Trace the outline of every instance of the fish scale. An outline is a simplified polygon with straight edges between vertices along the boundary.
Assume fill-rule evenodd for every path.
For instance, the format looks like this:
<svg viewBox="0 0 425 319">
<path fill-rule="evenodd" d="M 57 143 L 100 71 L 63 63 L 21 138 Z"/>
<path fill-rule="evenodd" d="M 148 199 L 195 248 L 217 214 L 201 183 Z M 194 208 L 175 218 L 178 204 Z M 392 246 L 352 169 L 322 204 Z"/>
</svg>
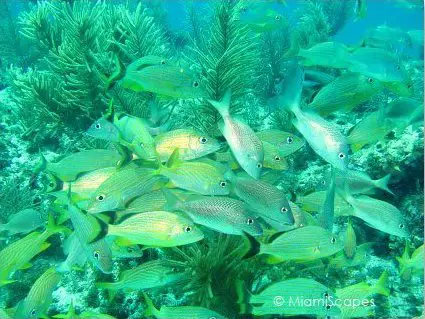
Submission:
<svg viewBox="0 0 425 319">
<path fill-rule="evenodd" d="M 177 203 L 176 208 L 181 210 L 188 214 L 196 224 L 198 223 L 223 233 L 241 235 L 245 232 L 255 236 L 262 234 L 262 230 L 260 225 L 253 214 L 247 210 L 246 204 L 241 201 L 225 197 L 200 197 L 200 198 Z"/>
<path fill-rule="evenodd" d="M 320 227 L 314 226 L 307 226 L 287 232 L 280 236 L 272 242 L 261 246 L 260 253 L 269 254 L 280 258 L 283 260 L 311 260 L 329 256 L 343 249 L 343 242 L 338 239 L 334 234 Z"/>
</svg>

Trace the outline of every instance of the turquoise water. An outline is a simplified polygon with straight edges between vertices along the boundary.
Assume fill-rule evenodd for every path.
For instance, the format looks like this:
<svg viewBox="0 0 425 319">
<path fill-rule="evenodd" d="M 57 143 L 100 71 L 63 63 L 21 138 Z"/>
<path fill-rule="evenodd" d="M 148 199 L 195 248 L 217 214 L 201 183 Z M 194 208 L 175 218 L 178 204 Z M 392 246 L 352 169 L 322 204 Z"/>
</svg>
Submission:
<svg viewBox="0 0 425 319">
<path fill-rule="evenodd" d="M 423 316 L 424 167 L 423 122 L 423 1 L 410 0 L 165 1 L 20 1 L 4 0 L 0 6 L 0 318 L 158 318 L 162 319 L 273 318 L 419 318 Z"/>
</svg>

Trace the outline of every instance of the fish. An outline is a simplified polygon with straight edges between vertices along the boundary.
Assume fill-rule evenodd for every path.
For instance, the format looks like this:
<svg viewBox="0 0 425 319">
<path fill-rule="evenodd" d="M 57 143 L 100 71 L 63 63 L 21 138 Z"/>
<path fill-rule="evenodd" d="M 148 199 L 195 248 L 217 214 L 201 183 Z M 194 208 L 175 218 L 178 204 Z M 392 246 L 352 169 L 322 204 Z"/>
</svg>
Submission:
<svg viewBox="0 0 425 319">
<path fill-rule="evenodd" d="M 61 274 L 56 271 L 54 267 L 48 269 L 36 280 L 25 298 L 18 304 L 14 318 L 22 318 L 26 319 L 31 318 L 41 318 L 46 315 L 46 312 L 52 301 L 52 294 L 55 288 L 59 283 L 61 279 Z"/>
<path fill-rule="evenodd" d="M 419 29 L 420 30 L 411 30 L 407 31 L 408 37 L 409 35 L 410 40 L 413 45 L 422 46 L 424 45 L 424 31 Z"/>
<path fill-rule="evenodd" d="M 10 319 L 12 318 L 9 314 L 6 309 L 0 308 L 0 318 L 5 319 Z"/>
<path fill-rule="evenodd" d="M 212 310 L 203 307 L 193 306 L 177 306 L 173 307 L 167 306 L 162 306 L 159 310 L 155 307 L 151 299 L 144 292 L 144 298 L 147 305 L 147 308 L 144 314 L 146 316 L 153 316 L 158 319 L 226 319 L 224 316 Z"/>
<path fill-rule="evenodd" d="M 9 216 L 8 222 L 0 225 L 0 232 L 6 232 L 10 235 L 21 234 L 26 234 L 33 231 L 41 226 L 45 225 L 46 221 L 43 217 L 43 213 L 31 208 L 27 208 Z"/>
<path fill-rule="evenodd" d="M 314 45 L 308 49 L 300 49 L 297 55 L 303 58 L 302 63 L 305 66 L 321 66 L 341 69 L 347 68 L 350 64 L 350 53 L 347 47 L 341 43 L 335 42 L 323 42 Z"/>
<path fill-rule="evenodd" d="M 169 60 L 166 58 L 158 56 L 152 55 L 147 55 L 135 60 L 126 67 L 126 72 L 130 72 L 139 71 L 149 66 L 160 65 L 165 65 L 169 64 Z"/>
<path fill-rule="evenodd" d="M 400 7 L 402 8 L 411 9 L 422 9 L 424 8 L 424 4 L 422 0 L 395 0 L 395 4 Z"/>
<path fill-rule="evenodd" d="M 400 28 L 396 28 L 385 25 L 380 25 L 370 29 L 369 29 L 363 41 L 363 45 L 368 47 L 372 47 L 385 49 L 390 50 L 403 49 L 411 46 L 411 41 L 408 34 Z"/>
<path fill-rule="evenodd" d="M 290 205 L 286 197 L 285 192 L 272 185 L 260 180 L 256 180 L 249 176 L 244 177 L 236 176 L 232 176 L 231 181 L 233 192 L 259 214 L 259 216 L 272 226 L 278 230 L 283 226 L 292 225 L 294 224 L 294 219 Z"/>
<path fill-rule="evenodd" d="M 394 195 L 394 193 L 388 188 L 388 184 L 391 177 L 391 173 L 379 179 L 372 180 L 368 174 L 362 171 L 356 170 L 347 170 L 344 172 L 336 172 L 335 183 L 336 181 L 336 186 L 340 189 L 344 189 L 345 185 L 347 185 L 348 189 L 351 194 L 365 194 L 372 193 L 376 189 L 380 189 L 390 194 Z"/>
<path fill-rule="evenodd" d="M 118 280 L 115 282 L 97 282 L 95 287 L 102 289 L 106 289 L 109 291 L 117 291 L 121 290 L 132 291 L 136 291 L 154 288 L 172 284 L 185 278 L 184 269 L 180 269 L 168 261 L 166 260 L 152 260 L 143 263 L 134 268 L 122 271 L 119 276 Z"/>
<path fill-rule="evenodd" d="M 335 80 L 335 76 L 332 75 L 327 73 L 316 70 L 310 69 L 305 69 L 305 78 L 303 84 L 304 87 L 321 87 L 327 85 L 333 81 Z"/>
<path fill-rule="evenodd" d="M 351 222 L 351 220 L 349 217 L 347 224 L 345 235 L 344 244 L 344 253 L 347 258 L 352 259 L 356 253 L 356 234 Z"/>
<path fill-rule="evenodd" d="M 107 167 L 119 166 L 124 161 L 122 155 L 113 150 L 101 149 L 92 149 L 90 150 L 84 150 L 70 155 L 55 163 L 51 163 L 46 160 L 42 154 L 40 154 L 41 158 L 40 164 L 36 167 L 35 172 L 39 172 L 45 170 L 64 182 L 75 181 L 80 174 Z"/>
<path fill-rule="evenodd" d="M 357 21 L 366 17 L 367 13 L 367 4 L 366 0 L 355 0 L 355 5 L 354 9 L 355 17 L 354 21 Z"/>
<path fill-rule="evenodd" d="M 199 158 L 218 151 L 222 146 L 222 144 L 214 138 L 202 133 L 196 131 L 192 129 L 178 129 L 170 131 L 158 135 L 155 139 L 156 150 L 160 157 L 161 161 L 168 161 L 174 150 L 178 148 L 179 150 L 180 159 L 185 160 L 191 160 Z"/>
<path fill-rule="evenodd" d="M 423 273 L 424 265 L 424 246 L 423 244 L 416 248 L 410 257 L 409 247 L 409 243 L 407 240 L 405 247 L 402 257 L 395 257 L 399 265 L 399 271 L 402 279 L 407 281 L 412 279 L 412 275 L 421 274 Z"/>
<path fill-rule="evenodd" d="M 252 177 L 256 179 L 260 177 L 263 166 L 264 156 L 263 146 L 261 140 L 256 135 L 254 131 L 245 123 L 242 120 L 236 119 L 231 116 L 229 111 L 231 99 L 231 92 L 229 89 L 224 95 L 221 101 L 208 100 L 211 105 L 219 112 L 223 120 L 218 125 L 221 132 L 225 138 L 232 152 L 240 166 Z"/>
<path fill-rule="evenodd" d="M 56 267 L 56 270 L 61 273 L 69 272 L 74 269 L 79 267 L 83 267 L 88 259 L 86 253 L 77 236 L 75 231 L 69 235 L 66 239 L 63 245 L 63 251 L 67 258 Z"/>
<path fill-rule="evenodd" d="M 73 303 L 72 299 L 69 307 L 68 310 L 67 314 L 62 314 L 54 315 L 53 318 L 74 319 L 80 319 L 84 318 L 95 319 L 116 319 L 116 318 L 107 314 L 98 313 L 91 311 L 84 311 L 77 315 L 73 304 Z"/>
<path fill-rule="evenodd" d="M 380 109 L 365 116 L 362 120 L 352 127 L 347 138 L 347 141 L 350 145 L 352 151 L 357 152 L 366 145 L 375 143 L 384 139 L 385 136 L 394 130 L 400 133 L 408 126 L 423 123 L 423 107 L 419 107 L 423 104 L 416 100 L 408 98 L 399 98 L 380 108 Z"/>
<path fill-rule="evenodd" d="M 313 112 L 305 110 L 301 110 L 299 105 L 302 91 L 302 85 L 304 77 L 304 72 L 298 63 L 294 63 L 288 71 L 288 81 L 286 82 L 285 89 L 282 93 L 280 101 L 284 109 L 293 114 L 292 123 L 296 128 L 304 137 L 312 149 L 322 158 L 336 168 L 343 170 L 347 170 L 348 156 L 348 147 L 345 136 L 339 130 L 336 126 L 322 118 L 317 114 Z"/>
<path fill-rule="evenodd" d="M 277 233 L 271 242 L 267 243 L 261 244 L 252 237 L 247 235 L 250 249 L 244 257 L 246 259 L 258 254 L 263 254 L 272 255 L 269 259 L 270 263 L 280 262 L 292 260 L 305 261 L 309 261 L 330 256 L 343 249 L 343 242 L 335 235 L 323 228 L 316 226 L 306 226 L 283 233 Z"/>
<path fill-rule="evenodd" d="M 161 166 L 157 173 L 168 178 L 169 180 L 169 184 L 175 187 L 195 192 L 202 195 L 228 195 L 230 191 L 229 184 L 224 175 L 224 172 L 218 167 L 209 163 L 197 161 L 185 162 L 187 161 L 181 161 L 179 157 L 179 149 L 176 149 L 171 156 L 166 166 Z"/>
<path fill-rule="evenodd" d="M 333 228 L 334 218 L 335 212 L 334 208 L 335 198 L 335 170 L 331 166 L 331 174 L 330 179 L 328 184 L 328 188 L 323 206 L 318 216 L 319 225 L 324 228 L 332 232 Z"/>
<path fill-rule="evenodd" d="M 103 225 L 107 227 L 103 232 L 110 236 L 122 237 L 122 240 L 117 239 L 117 244 L 128 245 L 132 245 L 137 244 L 155 247 L 171 247 L 189 244 L 202 240 L 204 236 L 202 231 L 192 221 L 187 218 L 171 212 L 163 211 L 155 211 L 136 214 L 129 217 L 117 225 Z"/>
<path fill-rule="evenodd" d="M 143 250 L 139 245 L 125 246 L 121 246 L 116 243 L 112 238 L 113 237 L 107 237 L 106 239 L 111 249 L 113 258 L 138 258 L 143 257 L 144 253 L 143 254 Z"/>
<path fill-rule="evenodd" d="M 402 82 L 408 80 L 406 69 L 398 58 L 393 54 L 383 49 L 377 48 L 361 47 L 350 54 L 350 66 L 347 68 L 354 73 L 359 73 L 368 77 L 370 77 L 382 82 Z"/>
<path fill-rule="evenodd" d="M 200 81 L 199 76 L 190 70 L 181 67 L 170 65 L 153 65 L 145 67 L 140 70 L 134 70 L 127 72 L 120 84 L 122 88 L 128 89 L 137 92 L 151 92 L 166 97 L 188 99 L 202 98 L 207 96 L 203 83 Z"/>
<path fill-rule="evenodd" d="M 104 227 L 102 222 L 92 215 L 85 213 L 74 204 L 72 200 L 72 190 L 70 190 L 68 194 L 67 207 L 66 209 L 69 213 L 76 237 L 78 240 L 88 260 L 92 262 L 99 270 L 106 274 L 112 273 L 113 262 L 112 261 L 112 252 L 106 241 L 100 235 Z"/>
<path fill-rule="evenodd" d="M 341 306 L 340 306 L 342 318 L 353 318 L 366 317 L 373 314 L 374 300 L 369 298 L 377 293 L 387 297 L 390 295 L 390 291 L 388 287 L 388 274 L 385 270 L 374 285 L 370 285 L 366 282 L 362 282 L 342 288 L 336 289 L 335 290 L 336 297 L 341 300 Z"/>
<path fill-rule="evenodd" d="M 158 188 L 165 183 L 167 179 L 163 176 L 157 175 L 154 170 L 142 167 L 130 168 L 124 168 L 116 172 L 103 182 L 94 193 L 87 208 L 88 213 L 93 214 L 109 211 L 124 209 L 127 202 L 136 197 L 154 190 Z"/>
<path fill-rule="evenodd" d="M 101 117 L 94 122 L 87 130 L 85 134 L 91 137 L 113 142 L 119 142 L 122 140 L 119 129 L 115 124 L 111 122 L 105 117 Z"/>
<path fill-rule="evenodd" d="M 167 197 L 168 204 L 172 210 L 177 210 L 185 213 L 197 224 L 203 225 L 218 232 L 235 235 L 242 235 L 246 232 L 252 236 L 258 236 L 263 234 L 261 225 L 254 215 L 249 211 L 247 206 L 244 202 L 228 197 L 217 197 L 195 196 L 184 201 L 180 201 L 172 194 L 165 190 L 164 191 Z"/>
<path fill-rule="evenodd" d="M 263 148 L 264 154 L 264 159 L 263 164 L 264 168 L 267 168 L 280 171 L 289 169 L 288 168 L 288 163 L 286 159 L 284 158 L 278 148 L 274 145 L 270 143 L 262 141 Z"/>
<path fill-rule="evenodd" d="M 270 8 L 270 6 L 266 3 L 256 3 L 252 2 L 240 8 L 238 20 L 240 24 L 248 26 L 251 29 L 256 32 L 267 32 L 280 29 L 288 25 L 288 21 L 278 12 Z"/>
<path fill-rule="evenodd" d="M 402 213 L 398 208 L 384 201 L 378 200 L 365 195 L 361 195 L 357 197 L 345 193 L 344 196 L 345 200 L 352 206 L 353 210 L 352 215 L 365 221 L 369 226 L 389 234 L 400 237 L 409 237 L 409 232 Z"/>
<path fill-rule="evenodd" d="M 117 220 L 121 220 L 127 216 L 132 214 L 153 211 L 162 210 L 167 203 L 166 197 L 161 189 L 143 194 L 137 197 L 129 202 L 124 210 L 116 211 Z"/>
<path fill-rule="evenodd" d="M 365 76 L 361 74 L 353 73 L 346 73 L 337 78 L 332 82 L 320 89 L 320 90 L 314 97 L 313 101 L 307 106 L 323 116 L 324 116 L 338 112 L 346 112 L 350 111 L 357 106 L 369 100 L 383 89 L 383 86 L 378 81 L 373 78 Z"/>
<path fill-rule="evenodd" d="M 128 143 L 123 143 L 121 139 L 120 143 L 124 144 L 124 146 L 128 146 L 139 158 L 147 160 L 155 160 L 157 156 L 154 139 L 150 133 L 149 128 L 145 120 L 129 115 L 122 113 L 118 113 L 114 119 L 114 123 L 118 129 L 120 133 L 121 138 Z"/>
<path fill-rule="evenodd" d="M 58 183 L 57 187 L 54 187 L 57 189 L 61 187 L 61 189 L 49 193 L 57 198 L 56 204 L 63 203 L 62 199 L 65 194 L 66 196 L 71 186 L 73 194 L 79 197 L 76 203 L 77 206 L 82 209 L 86 209 L 99 186 L 110 177 L 117 171 L 116 167 L 107 167 L 89 172 L 84 174 L 80 176 L 74 181 L 66 183 Z"/>
<path fill-rule="evenodd" d="M 345 249 L 332 256 L 329 262 L 329 268 L 339 270 L 345 269 L 349 267 L 353 267 L 363 265 L 369 260 L 372 254 L 371 253 L 373 249 L 374 243 L 370 242 L 361 244 L 356 247 L 354 256 L 351 258 L 346 257 Z"/>
<path fill-rule="evenodd" d="M 0 264 L 2 265 L 0 269 L 0 287 L 12 283 L 17 280 L 10 279 L 15 271 L 28 268 L 32 266 L 30 262 L 32 258 L 48 248 L 51 244 L 45 241 L 54 234 L 67 231 L 65 227 L 56 225 L 53 215 L 50 212 L 48 219 L 48 223 L 44 232 L 32 232 L 24 237 L 10 244 L 0 251 Z"/>
<path fill-rule="evenodd" d="M 248 292 L 248 303 L 252 305 L 252 314 L 255 316 L 261 316 L 274 314 L 287 315 L 313 315 L 321 317 L 340 317 L 340 309 L 332 302 L 335 298 L 335 294 L 331 289 L 312 279 L 306 278 L 292 278 L 286 280 L 275 282 L 269 285 L 259 293 L 253 295 Z M 307 304 L 303 302 L 306 301 L 316 301 Z"/>
<path fill-rule="evenodd" d="M 304 211 L 311 212 L 320 212 L 321 208 L 322 208 L 325 201 L 327 191 L 318 191 L 316 192 L 310 193 L 306 195 L 297 197 L 297 202 Z M 349 216 L 353 214 L 353 208 L 346 202 L 342 196 L 337 192 L 335 195 L 334 211 L 336 217 L 343 216 Z"/>
<path fill-rule="evenodd" d="M 305 140 L 291 133 L 286 132 L 275 129 L 270 129 L 266 130 L 260 131 L 256 133 L 259 138 L 263 142 L 269 143 L 277 147 L 282 157 L 286 157 L 294 153 L 300 149 L 305 145 Z"/>
</svg>

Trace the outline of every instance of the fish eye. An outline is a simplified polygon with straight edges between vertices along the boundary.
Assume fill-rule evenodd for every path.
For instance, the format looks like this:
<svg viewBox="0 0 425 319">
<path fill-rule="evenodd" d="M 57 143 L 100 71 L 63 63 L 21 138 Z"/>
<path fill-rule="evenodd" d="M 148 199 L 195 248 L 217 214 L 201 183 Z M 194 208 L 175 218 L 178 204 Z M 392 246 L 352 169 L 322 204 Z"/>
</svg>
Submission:
<svg viewBox="0 0 425 319">
<path fill-rule="evenodd" d="M 395 68 L 398 70 L 402 69 L 401 68 L 401 66 L 399 65 Z"/>
<path fill-rule="evenodd" d="M 196 88 L 199 86 L 199 82 L 195 81 L 192 83 L 192 85 L 195 89 Z"/>
<path fill-rule="evenodd" d="M 200 137 L 199 141 L 200 141 L 201 144 L 203 144 L 207 143 L 208 139 L 205 137 Z"/>
<path fill-rule="evenodd" d="M 278 21 L 282 18 L 281 17 L 280 15 L 276 15 L 275 18 L 276 21 Z"/>
<path fill-rule="evenodd" d="M 372 78 L 368 78 L 367 80 L 369 83 L 373 83 L 374 80 Z"/>
<path fill-rule="evenodd" d="M 255 166 L 260 169 L 261 167 L 262 169 L 262 164 L 260 163 L 259 163 Z"/>
<path fill-rule="evenodd" d="M 161 65 L 165 65 L 166 63 L 166 61 L 165 60 L 161 60 L 160 64 L 161 62 Z"/>
<path fill-rule="evenodd" d="M 288 212 L 288 209 L 286 207 L 282 207 L 281 210 L 282 213 L 284 213 Z"/>
<path fill-rule="evenodd" d="M 192 231 L 192 227 L 190 226 L 186 226 L 184 229 L 185 232 L 188 233 Z"/>
<path fill-rule="evenodd" d="M 132 253 L 134 250 L 132 247 L 127 247 L 127 252 Z"/>
<path fill-rule="evenodd" d="M 31 316 L 35 316 L 36 314 L 36 309 L 32 309 L 30 313 Z"/>
<path fill-rule="evenodd" d="M 325 179 L 324 181 L 323 179 L 321 182 L 322 185 L 325 185 L 326 183 Z"/>
<path fill-rule="evenodd" d="M 288 136 L 286 140 L 287 142 L 289 144 L 293 143 L 293 139 L 290 135 L 289 138 Z"/>
<path fill-rule="evenodd" d="M 224 188 L 225 187 L 227 186 L 227 182 L 225 181 L 221 181 L 220 184 L 220 186 Z"/>
<path fill-rule="evenodd" d="M 173 267 L 171 270 L 173 271 L 171 272 L 175 272 L 174 273 L 178 271 L 177 267 Z"/>
<path fill-rule="evenodd" d="M 254 223 L 254 220 L 252 218 L 248 218 L 246 221 L 247 224 L 250 225 Z"/>
<path fill-rule="evenodd" d="M 409 89 L 412 88 L 412 84 L 408 84 L 407 86 Z"/>
<path fill-rule="evenodd" d="M 400 224 L 399 227 L 401 229 L 405 228 L 404 227 L 404 224 Z"/>
<path fill-rule="evenodd" d="M 93 253 L 93 257 L 97 260 L 99 260 L 100 255 L 98 251 L 94 251 Z"/>
<path fill-rule="evenodd" d="M 247 11 L 247 7 L 242 7 L 241 10 L 241 12 L 246 12 Z"/>
<path fill-rule="evenodd" d="M 49 187 L 53 187 L 54 185 L 53 181 L 52 183 L 51 181 L 48 185 Z"/>
<path fill-rule="evenodd" d="M 101 202 L 102 201 L 105 199 L 105 195 L 101 194 L 97 196 L 96 199 Z"/>
<path fill-rule="evenodd" d="M 340 159 L 344 159 L 345 158 L 345 154 L 343 153 L 339 153 L 338 156 Z"/>
<path fill-rule="evenodd" d="M 281 157 L 277 155 L 274 157 L 275 162 L 276 161 L 280 161 L 281 159 Z"/>
<path fill-rule="evenodd" d="M 331 242 L 333 245 L 336 241 L 336 238 L 334 237 L 331 238 Z"/>
<path fill-rule="evenodd" d="M 96 129 L 100 129 L 101 127 L 100 123 L 96 123 L 95 126 Z"/>
</svg>

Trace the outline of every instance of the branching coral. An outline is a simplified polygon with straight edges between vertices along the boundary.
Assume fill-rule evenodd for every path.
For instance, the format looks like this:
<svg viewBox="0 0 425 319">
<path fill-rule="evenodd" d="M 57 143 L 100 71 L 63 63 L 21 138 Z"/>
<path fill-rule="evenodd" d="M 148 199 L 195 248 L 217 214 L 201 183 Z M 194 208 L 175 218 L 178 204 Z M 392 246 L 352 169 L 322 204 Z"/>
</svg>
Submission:
<svg viewBox="0 0 425 319">
<path fill-rule="evenodd" d="M 251 286 L 254 280 L 261 276 L 261 272 L 253 271 L 254 269 L 258 270 L 258 265 L 253 266 L 255 261 L 251 260 L 248 261 L 242 260 L 246 248 L 241 237 L 220 234 L 215 237 L 205 241 L 189 246 L 178 248 L 173 248 L 169 253 L 167 250 L 168 257 L 176 261 L 180 261 L 179 264 L 184 266 L 190 273 L 184 287 L 184 291 L 190 292 L 189 297 L 189 303 L 213 309 L 223 314 L 233 314 L 239 312 L 239 307 L 237 303 L 238 298 L 236 288 L 236 281 L 242 280 Z"/>
<path fill-rule="evenodd" d="M 230 1 L 223 1 L 217 5 L 211 28 L 203 40 L 196 43 L 192 49 L 194 55 L 189 57 L 199 69 L 204 77 L 203 83 L 208 93 L 210 99 L 217 100 L 221 99 L 227 89 L 231 89 L 232 93 L 232 100 L 231 113 L 237 113 L 241 111 L 241 97 L 254 88 L 256 77 L 256 64 L 259 56 L 258 45 L 254 35 L 245 27 L 241 26 L 236 19 L 238 2 Z M 209 104 L 205 103 L 206 104 L 193 106 L 191 111 L 195 112 L 194 117 L 200 119 L 202 122 L 201 128 L 209 130 L 214 127 L 219 118 L 218 114 Z"/>
<path fill-rule="evenodd" d="M 138 116 L 147 114 L 143 101 L 148 97 L 144 95 L 136 95 L 118 90 L 107 92 L 105 86 L 105 79 L 113 71 L 112 52 L 117 53 L 127 63 L 145 55 L 168 55 L 168 44 L 163 32 L 146 12 L 140 3 L 135 10 L 129 10 L 127 6 L 80 0 L 71 4 L 64 2 L 40 2 L 30 11 L 22 14 L 19 21 L 21 35 L 33 42 L 42 56 L 35 68 L 26 72 L 13 70 L 15 98 L 19 106 L 18 118 L 22 119 L 25 129 L 30 129 L 29 125 L 43 127 L 43 133 L 56 134 L 56 129 L 61 127 L 60 123 L 67 122 L 68 126 L 80 131 L 88 127 L 91 121 L 105 111 L 110 98 L 115 96 L 119 108 L 126 110 L 135 110 Z M 46 125 L 36 125 L 44 122 Z"/>
</svg>

